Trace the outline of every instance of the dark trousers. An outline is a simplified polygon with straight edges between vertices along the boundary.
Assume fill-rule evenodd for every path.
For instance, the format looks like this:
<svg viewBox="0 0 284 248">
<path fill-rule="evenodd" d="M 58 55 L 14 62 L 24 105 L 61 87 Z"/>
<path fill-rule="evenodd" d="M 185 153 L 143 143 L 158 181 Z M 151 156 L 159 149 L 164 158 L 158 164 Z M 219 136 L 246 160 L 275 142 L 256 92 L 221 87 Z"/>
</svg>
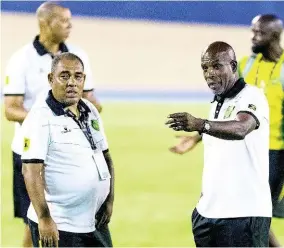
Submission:
<svg viewBox="0 0 284 248">
<path fill-rule="evenodd" d="M 284 200 L 280 199 L 279 198 L 280 195 L 284 185 L 284 150 L 270 150 L 269 153 L 269 182 L 271 191 L 273 208 L 273 216 L 275 217 L 279 217 L 284 218 Z"/>
<path fill-rule="evenodd" d="M 13 155 L 13 194 L 14 212 L 14 216 L 18 218 L 22 218 L 26 224 L 28 224 L 27 213 L 28 208 L 30 204 L 30 199 L 27 192 L 26 187 L 22 173 L 22 164 L 21 157 L 20 155 L 13 152 L 12 157 Z"/>
<path fill-rule="evenodd" d="M 113 246 L 111 237 L 110 232 L 108 227 L 107 227 L 95 231 L 90 233 L 74 233 L 70 232 L 62 231 L 59 230 L 59 242 L 58 246 L 61 247 L 111 247 Z M 33 246 L 35 247 L 39 247 L 39 235 L 38 224 L 30 220 L 28 220 L 32 236 Z"/>
<path fill-rule="evenodd" d="M 216 219 L 210 218 L 206 218 L 200 215 L 195 208 L 192 214 L 192 229 L 196 246 L 197 247 L 268 247 L 269 243 L 269 231 L 271 222 L 271 218 L 267 217 L 254 217 L 232 218 Z"/>
</svg>

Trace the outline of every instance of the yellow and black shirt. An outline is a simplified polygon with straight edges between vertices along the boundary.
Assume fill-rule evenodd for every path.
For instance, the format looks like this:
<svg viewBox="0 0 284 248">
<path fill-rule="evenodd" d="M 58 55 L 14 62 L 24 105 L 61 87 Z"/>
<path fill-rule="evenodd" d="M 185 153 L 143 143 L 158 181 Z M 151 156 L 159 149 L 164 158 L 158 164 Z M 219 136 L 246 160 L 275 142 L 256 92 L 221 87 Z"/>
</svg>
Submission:
<svg viewBox="0 0 284 248">
<path fill-rule="evenodd" d="M 253 55 L 242 58 L 239 64 L 239 75 L 244 78 L 246 83 L 262 88 L 267 98 L 269 104 L 270 112 L 270 150 L 284 150 L 284 117 L 283 119 L 284 111 L 284 52 L 277 62 L 265 61 L 263 58 L 262 54 Z"/>
</svg>

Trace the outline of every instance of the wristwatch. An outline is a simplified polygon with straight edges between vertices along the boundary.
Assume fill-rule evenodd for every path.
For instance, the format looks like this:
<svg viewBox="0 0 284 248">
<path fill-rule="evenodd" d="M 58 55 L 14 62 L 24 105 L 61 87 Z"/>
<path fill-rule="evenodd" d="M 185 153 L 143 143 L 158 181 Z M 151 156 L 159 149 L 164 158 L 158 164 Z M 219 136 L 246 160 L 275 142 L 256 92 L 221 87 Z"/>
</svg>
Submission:
<svg viewBox="0 0 284 248">
<path fill-rule="evenodd" d="M 211 127 L 211 125 L 210 125 L 208 120 L 205 120 L 203 126 L 202 133 L 208 133 L 210 131 Z"/>
</svg>

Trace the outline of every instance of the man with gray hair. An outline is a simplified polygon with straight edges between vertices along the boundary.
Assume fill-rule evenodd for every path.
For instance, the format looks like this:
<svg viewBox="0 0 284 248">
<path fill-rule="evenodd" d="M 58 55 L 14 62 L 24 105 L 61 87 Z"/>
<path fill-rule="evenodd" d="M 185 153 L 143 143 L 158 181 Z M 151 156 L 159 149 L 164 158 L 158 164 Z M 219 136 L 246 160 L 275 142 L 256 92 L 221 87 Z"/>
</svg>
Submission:
<svg viewBox="0 0 284 248">
<path fill-rule="evenodd" d="M 39 25 L 40 34 L 36 36 L 33 41 L 14 53 L 8 63 L 6 75 L 6 82 L 4 86 L 5 104 L 5 115 L 8 120 L 15 122 L 15 134 L 12 142 L 13 160 L 13 187 L 14 209 L 14 216 L 23 219 L 26 225 L 27 223 L 26 213 L 30 202 L 25 186 L 22 174 L 22 166 L 20 157 L 22 152 L 22 139 L 20 131 L 20 127 L 31 107 L 39 95 L 45 94 L 50 87 L 48 82 L 47 75 L 50 71 L 51 62 L 53 57 L 63 52 L 71 52 L 79 56 L 84 61 L 86 78 L 84 88 L 83 97 L 89 100 L 100 112 L 102 108 L 94 94 L 94 84 L 88 56 L 81 48 L 65 43 L 70 34 L 72 26 L 71 21 L 71 13 L 69 9 L 61 6 L 53 2 L 46 2 L 39 6 L 36 13 Z M 24 248 L 32 245 L 28 225 L 26 226 L 23 243 Z"/>
<path fill-rule="evenodd" d="M 48 77 L 51 88 L 46 99 L 40 99 L 35 103 L 22 124 L 23 142 L 23 151 L 22 155 L 23 169 L 23 174 L 31 203 L 27 215 L 32 236 L 34 246 L 52 247 L 56 246 L 63 247 L 107 247 L 112 246 L 110 232 L 100 232 L 101 228 L 105 228 L 111 219 L 114 197 L 114 170 L 101 118 L 97 110 L 88 100 L 82 99 L 84 85 L 86 76 L 84 72 L 84 64 L 79 57 L 71 53 L 62 53 L 53 60 L 51 72 Z"/>
</svg>

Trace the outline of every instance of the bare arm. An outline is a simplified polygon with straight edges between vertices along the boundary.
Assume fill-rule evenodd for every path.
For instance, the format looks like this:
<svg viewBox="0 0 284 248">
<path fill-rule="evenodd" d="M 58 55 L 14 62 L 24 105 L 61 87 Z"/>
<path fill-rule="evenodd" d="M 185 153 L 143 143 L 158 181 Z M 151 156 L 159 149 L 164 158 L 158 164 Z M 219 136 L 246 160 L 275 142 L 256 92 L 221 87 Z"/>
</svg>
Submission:
<svg viewBox="0 0 284 248">
<path fill-rule="evenodd" d="M 184 136 L 175 136 L 180 140 L 178 144 L 169 148 L 170 151 L 174 153 L 181 154 L 183 154 L 190 151 L 191 150 L 202 140 L 202 136 L 201 135 L 197 133 L 197 134 L 190 136 L 182 135 Z"/>
<path fill-rule="evenodd" d="M 112 201 L 113 203 L 114 199 L 114 183 L 115 179 L 113 163 L 110 155 L 109 151 L 105 152 L 104 151 L 104 156 L 111 176 L 110 183 L 110 192 L 107 198 L 107 200 Z"/>
<path fill-rule="evenodd" d="M 240 140 L 246 138 L 244 137 L 259 126 L 259 122 L 257 118 L 253 114 L 245 112 L 240 112 L 236 117 L 236 119 L 231 121 L 209 121 L 210 127 L 209 131 L 206 133 L 212 136 L 222 139 L 229 140 Z M 196 118 L 190 114 L 185 112 L 181 113 L 176 113 L 169 116 L 170 120 L 165 124 L 171 124 L 168 126 L 176 131 L 182 131 L 190 132 L 195 131 L 202 132 L 204 128 L 205 121 L 204 119 Z"/>
<path fill-rule="evenodd" d="M 96 227 L 99 229 L 103 226 L 107 225 L 110 221 L 112 215 L 114 198 L 114 169 L 111 157 L 109 152 L 108 151 L 104 151 L 106 152 L 103 152 L 111 177 L 110 182 L 110 190 L 109 194 L 106 199 L 104 203 L 99 210 L 96 215 L 97 222 Z"/>
<path fill-rule="evenodd" d="M 49 218 L 50 214 L 48 206 L 45 198 L 44 191 L 44 182 L 42 177 L 42 173 L 44 169 L 43 164 L 41 163 L 23 163 L 23 167 L 22 171 L 29 196 L 39 219 L 45 218 Z"/>
<path fill-rule="evenodd" d="M 83 94 L 83 98 L 84 98 L 88 100 L 95 106 L 99 113 L 102 111 L 102 107 L 100 103 L 96 97 L 95 96 L 93 90 L 89 90 L 91 91 L 84 91 Z"/>
<path fill-rule="evenodd" d="M 44 182 L 42 176 L 44 169 L 43 163 L 26 163 L 25 164 L 23 160 L 23 166 L 22 171 L 24 178 L 27 190 L 32 204 L 36 212 L 38 219 L 38 223 L 40 239 L 42 242 L 43 247 L 58 247 L 59 233 L 56 224 L 51 217 L 49 209 L 45 198 L 44 191 Z"/>
<path fill-rule="evenodd" d="M 20 95 L 22 96 L 5 96 L 4 100 L 5 106 L 5 115 L 7 119 L 7 120 L 21 123 L 23 122 L 27 115 L 28 111 L 24 109 L 23 104 L 24 96 Z"/>
<path fill-rule="evenodd" d="M 211 126 L 210 130 L 208 134 L 215 137 L 227 140 L 241 140 L 245 138 L 245 136 L 257 128 L 258 124 L 258 120 L 254 118 L 251 114 L 240 112 L 237 116 L 236 120 L 223 122 L 217 121 L 209 121 L 210 126 Z"/>
</svg>

